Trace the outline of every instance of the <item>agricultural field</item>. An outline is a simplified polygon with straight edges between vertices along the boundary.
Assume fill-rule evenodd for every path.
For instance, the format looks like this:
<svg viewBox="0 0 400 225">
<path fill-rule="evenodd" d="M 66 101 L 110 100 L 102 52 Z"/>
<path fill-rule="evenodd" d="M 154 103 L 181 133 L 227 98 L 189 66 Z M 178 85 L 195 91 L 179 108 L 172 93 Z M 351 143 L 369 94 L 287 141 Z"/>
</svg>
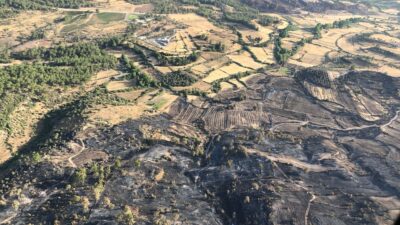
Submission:
<svg viewBox="0 0 400 225">
<path fill-rule="evenodd" d="M 187 224 L 212 225 L 317 224 L 392 225 L 400 213 L 400 26 L 399 1 L 351 0 L 324 1 L 222 0 L 22 0 L 0 1 L 0 133 L 0 224 Z"/>
</svg>

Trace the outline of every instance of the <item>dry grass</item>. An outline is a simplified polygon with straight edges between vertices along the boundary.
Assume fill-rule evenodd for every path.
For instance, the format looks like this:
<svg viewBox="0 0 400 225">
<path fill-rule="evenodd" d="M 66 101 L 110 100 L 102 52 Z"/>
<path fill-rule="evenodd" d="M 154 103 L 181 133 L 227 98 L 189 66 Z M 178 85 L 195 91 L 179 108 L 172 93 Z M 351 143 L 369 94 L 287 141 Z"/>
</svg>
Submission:
<svg viewBox="0 0 400 225">
<path fill-rule="evenodd" d="M 345 19 L 357 17 L 361 17 L 362 16 L 355 15 L 350 13 L 344 12 L 337 13 L 337 12 L 329 14 L 325 13 L 312 13 L 306 12 L 308 13 L 300 14 L 296 14 L 290 15 L 291 18 L 294 23 L 302 27 L 314 27 L 316 24 L 321 23 L 325 24 L 328 23 L 332 23 L 339 20 L 343 20 Z"/>
<path fill-rule="evenodd" d="M 376 70 L 379 72 L 387 73 L 390 76 L 396 77 L 400 77 L 400 69 L 395 68 L 387 65 L 383 66 Z"/>
<path fill-rule="evenodd" d="M 189 13 L 191 14 L 169 14 L 168 17 L 176 22 L 184 24 L 188 26 L 187 30 L 189 34 L 200 34 L 205 32 L 216 31 L 221 31 L 222 29 L 215 26 L 205 18 L 193 13 Z"/>
<path fill-rule="evenodd" d="M 337 46 L 338 46 L 345 51 L 349 53 L 357 55 L 358 54 L 360 54 L 360 46 L 356 44 L 349 41 L 355 34 L 348 34 L 342 37 L 337 40 Z"/>
<path fill-rule="evenodd" d="M 391 52 L 395 54 L 400 55 L 400 48 L 392 48 L 384 46 L 379 46 L 379 48 L 383 49 L 383 50 Z"/>
<path fill-rule="evenodd" d="M 216 80 L 228 77 L 231 75 L 241 72 L 245 72 L 250 70 L 246 68 L 240 66 L 235 63 L 232 63 L 228 65 L 220 68 L 220 69 L 212 71 L 207 77 L 202 80 L 208 83 L 211 83 Z"/>
<path fill-rule="evenodd" d="M 249 52 L 245 51 L 244 51 L 237 53 L 228 55 L 228 59 L 229 58 L 234 62 L 247 68 L 253 69 L 255 70 L 263 67 L 263 65 L 259 63 L 254 61 Z"/>
<path fill-rule="evenodd" d="M 298 60 L 289 59 L 288 62 L 290 64 L 296 65 L 302 67 L 308 68 L 309 67 L 313 67 L 317 64 L 312 63 L 308 63 L 297 61 Z"/>
<path fill-rule="evenodd" d="M 221 91 L 229 90 L 234 88 L 235 87 L 231 84 L 227 82 L 223 82 L 219 85 L 221 86 Z"/>
<path fill-rule="evenodd" d="M 23 36 L 27 36 L 31 34 L 36 28 L 40 27 L 44 27 L 53 22 L 57 18 L 61 16 L 61 13 L 57 12 L 46 12 L 30 11 L 26 11 L 17 15 L 16 17 L 8 19 L 4 19 L 0 25 L 0 46 L 7 46 L 9 47 L 16 46 L 21 43 L 18 41 L 18 37 Z M 35 45 L 35 43 L 26 44 L 27 46 L 31 45 Z"/>
<path fill-rule="evenodd" d="M 109 70 L 105 71 L 101 71 L 91 78 L 90 81 L 85 84 L 85 90 L 89 91 L 94 89 L 95 88 L 108 82 L 113 77 L 119 74 L 119 72 L 115 70 Z"/>
<path fill-rule="evenodd" d="M 201 54 L 201 58 L 203 58 L 203 59 L 208 61 L 210 60 L 214 60 L 220 58 L 224 56 L 224 54 L 219 52 L 202 52 Z"/>
<path fill-rule="evenodd" d="M 165 74 L 172 72 L 171 68 L 170 67 L 166 67 L 156 66 L 155 69 L 156 67 L 156 71 L 157 69 L 160 73 Z"/>
<path fill-rule="evenodd" d="M 231 63 L 230 65 L 222 67 L 221 69 L 220 67 L 220 70 L 230 75 L 236 74 L 237 73 L 249 71 L 251 69 L 245 68 L 235 63 Z"/>
<path fill-rule="evenodd" d="M 150 13 L 154 10 L 154 6 L 151 4 L 139 4 L 137 5 L 131 4 L 125 1 L 119 0 L 95 0 L 95 2 L 99 3 L 98 7 L 93 8 L 95 7 L 82 8 L 79 10 L 84 11 L 90 11 L 95 12 L 97 8 L 101 11 L 113 12 L 128 13 Z"/>
<path fill-rule="evenodd" d="M 272 50 L 268 48 L 258 47 L 250 47 L 250 51 L 255 55 L 258 60 L 264 63 L 272 64 L 275 62 Z"/>
<path fill-rule="evenodd" d="M 322 64 L 324 60 L 325 54 L 332 50 L 331 49 L 324 47 L 319 46 L 312 44 L 308 44 L 308 43 L 295 55 L 294 55 L 292 59 L 304 64 L 316 66 Z"/>
<path fill-rule="evenodd" d="M 38 125 L 38 123 L 49 110 L 43 103 L 35 103 L 34 105 L 30 105 L 30 103 L 24 103 L 19 106 L 10 116 L 10 123 L 12 128 L 12 132 L 9 136 L 7 140 L 7 144 L 11 147 L 11 152 L 16 152 L 21 147 L 25 144 L 34 136 Z"/>
<path fill-rule="evenodd" d="M 106 87 L 108 91 L 118 91 L 133 87 L 134 84 L 133 81 L 110 81 Z"/>
<path fill-rule="evenodd" d="M 196 74 L 200 76 L 201 77 L 205 75 L 203 74 L 205 74 L 211 70 L 210 68 L 203 64 L 201 64 L 196 66 L 195 66 L 191 68 L 191 71 Z"/>
<path fill-rule="evenodd" d="M 211 86 L 210 84 L 205 82 L 201 80 L 199 80 L 190 86 L 186 87 L 175 87 L 172 89 L 177 91 L 186 90 L 192 90 L 194 89 L 207 92 L 209 89 L 210 91 Z"/>
<path fill-rule="evenodd" d="M 137 99 L 137 103 L 133 104 L 117 106 L 109 105 L 103 106 L 103 105 L 95 107 L 89 115 L 89 122 L 100 122 L 115 125 L 130 119 L 139 119 L 142 115 L 149 114 L 151 110 L 153 110 L 152 106 L 149 104 L 154 98 L 158 96 L 159 90 L 155 90 L 145 93 L 147 94 L 142 95 Z M 131 93 L 131 97 L 133 97 L 134 93 Z"/>
<path fill-rule="evenodd" d="M 177 31 L 177 32 L 173 38 L 171 40 L 163 49 L 168 52 L 174 52 L 175 54 L 186 53 L 190 53 L 196 49 L 190 38 L 186 32 L 181 31 Z"/>
<path fill-rule="evenodd" d="M 197 15 L 193 13 L 188 14 L 171 14 L 167 17 L 179 23 L 187 26 L 187 28 L 183 30 L 186 35 L 196 36 L 200 34 L 207 34 L 210 42 L 216 43 L 220 42 L 224 44 L 228 50 L 234 45 L 234 41 L 237 41 L 237 36 L 230 31 L 217 27 L 210 22 L 205 18 Z"/>
<path fill-rule="evenodd" d="M 247 43 L 252 43 L 251 39 L 259 38 L 261 43 L 269 40 L 269 34 L 273 32 L 273 30 L 267 27 L 262 26 L 258 24 L 255 25 L 258 27 L 258 30 L 248 29 L 244 28 L 242 29 L 238 29 L 238 30 L 241 34 L 243 36 L 243 40 Z M 253 22 L 255 23 L 254 20 Z"/>
<path fill-rule="evenodd" d="M 289 37 L 287 38 L 282 39 L 282 47 L 288 49 L 292 49 L 299 40 L 298 38 Z"/>
<path fill-rule="evenodd" d="M 205 63 L 194 66 L 191 68 L 192 72 L 201 77 L 205 76 L 205 75 L 211 71 L 216 70 L 224 66 L 225 65 L 229 64 L 230 60 L 228 57 L 223 56 L 220 54 L 218 54 L 219 58 L 213 58 L 213 59 L 206 62 Z"/>
<path fill-rule="evenodd" d="M 230 79 L 229 82 L 233 84 L 238 88 L 242 88 L 245 86 L 237 80 L 235 79 Z"/>
<path fill-rule="evenodd" d="M 400 9 L 390 8 L 392 9 L 387 9 L 381 10 L 384 12 L 391 15 L 397 16 L 400 11 L 398 10 Z"/>
<path fill-rule="evenodd" d="M 6 143 L 7 137 L 7 133 L 4 131 L 0 131 L 0 164 L 8 160 L 11 156 L 11 152 L 8 148 Z"/>
<path fill-rule="evenodd" d="M 331 49 L 335 49 L 338 50 L 335 44 L 338 39 L 342 36 L 348 33 L 349 33 L 348 29 L 330 29 L 329 31 L 323 34 L 321 39 L 314 40 L 313 43 L 313 44 L 317 44 Z"/>
<path fill-rule="evenodd" d="M 239 79 L 241 81 L 245 83 L 251 79 L 257 76 L 259 76 L 259 74 L 253 74 Z"/>
<path fill-rule="evenodd" d="M 140 106 L 136 105 L 126 105 L 122 106 L 109 106 L 98 108 L 96 108 L 96 111 L 89 115 L 90 120 L 95 121 L 99 121 L 114 125 L 114 124 L 118 124 L 129 119 L 136 119 L 143 115 L 147 107 Z"/>
<path fill-rule="evenodd" d="M 153 110 L 160 112 L 165 112 L 169 111 L 169 108 L 174 101 L 179 97 L 168 92 L 163 92 L 163 93 L 157 96 L 150 101 L 149 102 L 148 104 L 151 105 Z"/>
<path fill-rule="evenodd" d="M 393 37 L 383 34 L 374 34 L 370 36 L 373 40 L 374 39 L 378 41 L 382 41 L 390 44 L 400 45 L 400 39 L 395 37 Z"/>
<path fill-rule="evenodd" d="M 120 92 L 116 93 L 115 95 L 116 95 L 121 98 L 131 101 L 133 101 L 139 98 L 144 91 L 145 90 L 130 90 L 132 91 Z"/>
<path fill-rule="evenodd" d="M 29 41 L 20 45 L 13 49 L 13 50 L 18 52 L 19 51 L 24 51 L 29 49 L 42 47 L 47 48 L 51 47 L 52 45 L 52 41 L 48 40 L 32 40 L 34 41 Z"/>
<path fill-rule="evenodd" d="M 203 79 L 204 82 L 211 83 L 216 80 L 224 78 L 229 77 L 229 73 L 228 75 L 227 73 L 220 70 L 216 70 L 212 72 L 207 76 L 207 77 Z"/>
</svg>

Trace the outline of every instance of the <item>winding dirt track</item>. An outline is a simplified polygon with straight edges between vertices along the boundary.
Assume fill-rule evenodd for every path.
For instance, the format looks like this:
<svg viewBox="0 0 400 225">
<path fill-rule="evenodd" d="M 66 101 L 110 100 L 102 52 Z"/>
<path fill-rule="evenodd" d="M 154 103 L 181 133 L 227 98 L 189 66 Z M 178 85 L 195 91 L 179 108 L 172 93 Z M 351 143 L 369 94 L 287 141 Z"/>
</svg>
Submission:
<svg viewBox="0 0 400 225">
<path fill-rule="evenodd" d="M 308 225 L 308 220 L 310 208 L 312 203 L 316 198 L 316 196 L 312 193 L 309 192 L 310 195 L 312 196 L 308 203 L 305 213 L 304 220 L 305 218 L 305 225 Z"/>
<path fill-rule="evenodd" d="M 261 152 L 253 149 L 247 149 L 246 151 L 249 153 L 258 155 L 262 157 L 264 157 L 270 160 L 270 161 L 282 163 L 291 165 L 298 168 L 302 169 L 306 171 L 319 172 L 323 172 L 331 170 L 337 170 L 334 168 L 329 168 L 314 164 L 310 164 L 299 160 L 292 157 L 284 156 L 274 156 L 265 152 Z"/>
<path fill-rule="evenodd" d="M 73 162 L 73 158 L 74 158 L 83 152 L 86 148 L 84 143 L 80 138 L 79 140 L 81 143 L 81 150 L 77 153 L 69 157 L 68 160 L 71 165 L 73 168 L 77 168 L 77 165 Z"/>
</svg>

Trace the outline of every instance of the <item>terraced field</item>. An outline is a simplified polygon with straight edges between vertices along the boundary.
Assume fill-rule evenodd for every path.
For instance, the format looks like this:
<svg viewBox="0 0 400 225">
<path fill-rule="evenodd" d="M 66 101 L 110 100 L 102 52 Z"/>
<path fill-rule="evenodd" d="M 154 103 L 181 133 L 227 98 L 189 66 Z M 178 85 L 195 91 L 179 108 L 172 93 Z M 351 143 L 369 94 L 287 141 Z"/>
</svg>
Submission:
<svg viewBox="0 0 400 225">
<path fill-rule="evenodd" d="M 329 1 L 217 0 L 213 1 L 193 0 L 68 0 L 60 1 L 18 0 L 0 1 L 0 145 L 0 224 L 154 224 L 158 225 L 175 224 L 258 225 L 272 224 L 327 225 L 392 225 L 400 213 L 400 48 L 399 2 L 394 0 L 382 1 Z"/>
</svg>

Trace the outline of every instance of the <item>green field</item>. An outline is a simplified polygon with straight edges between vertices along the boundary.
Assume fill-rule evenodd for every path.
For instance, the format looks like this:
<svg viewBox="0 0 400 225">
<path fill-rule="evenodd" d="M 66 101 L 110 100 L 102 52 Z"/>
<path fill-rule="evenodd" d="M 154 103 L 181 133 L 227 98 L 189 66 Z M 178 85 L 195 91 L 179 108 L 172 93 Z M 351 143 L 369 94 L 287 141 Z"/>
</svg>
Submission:
<svg viewBox="0 0 400 225">
<path fill-rule="evenodd" d="M 139 16 L 136 14 L 130 14 L 128 17 L 129 20 L 134 20 L 138 18 Z"/>
<path fill-rule="evenodd" d="M 116 21 L 120 21 L 125 19 L 125 14 L 121 13 L 97 13 L 94 18 L 96 18 L 102 22 L 107 23 L 113 22 Z"/>
<path fill-rule="evenodd" d="M 89 19 L 91 20 L 87 21 L 88 17 L 91 14 L 84 13 L 70 12 L 72 13 L 68 13 L 65 22 L 64 21 L 65 27 L 60 31 L 63 33 L 67 33 L 71 32 L 75 30 L 82 29 L 87 26 L 89 25 L 102 24 L 107 24 L 112 22 L 124 20 L 125 18 L 125 14 L 123 13 L 102 13 L 92 14 L 93 16 Z"/>
</svg>

